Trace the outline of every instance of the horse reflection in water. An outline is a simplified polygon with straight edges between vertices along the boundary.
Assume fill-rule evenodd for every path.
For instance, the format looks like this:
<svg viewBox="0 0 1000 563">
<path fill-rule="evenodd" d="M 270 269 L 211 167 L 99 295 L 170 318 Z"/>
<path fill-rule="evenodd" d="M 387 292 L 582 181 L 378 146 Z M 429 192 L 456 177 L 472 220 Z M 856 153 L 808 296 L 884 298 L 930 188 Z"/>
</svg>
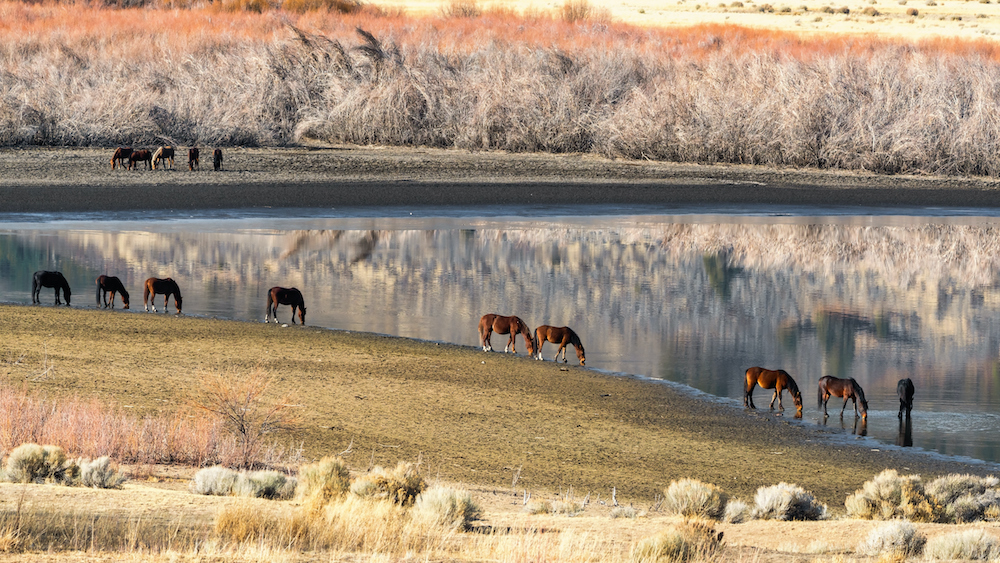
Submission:
<svg viewBox="0 0 1000 563">
<path fill-rule="evenodd" d="M 364 231 L 360 238 L 345 235 L 351 231 L 339 230 L 306 230 L 293 232 L 287 248 L 280 256 L 283 260 L 299 254 L 317 251 L 325 251 L 342 244 L 349 247 L 349 256 L 348 263 L 353 264 L 367 260 L 371 257 L 383 237 L 384 231 L 372 230 Z"/>
<path fill-rule="evenodd" d="M 911 418 L 908 414 L 906 417 L 899 417 L 899 429 L 896 444 L 903 447 L 913 447 L 912 428 L 912 422 Z"/>
<path fill-rule="evenodd" d="M 774 389 L 775 391 L 769 406 L 773 411 L 775 399 L 778 401 L 779 410 L 784 411 L 781 394 L 784 389 L 788 390 L 796 407 L 796 418 L 801 418 L 803 405 L 800 391 L 794 379 L 784 370 L 771 370 L 760 367 L 751 367 L 746 372 L 744 401 L 745 407 L 756 409 L 752 395 L 754 388 L 758 386 L 765 389 Z"/>
<path fill-rule="evenodd" d="M 867 418 L 854 417 L 850 422 L 845 421 L 842 416 L 839 420 L 841 429 L 859 437 L 867 436 Z M 824 415 L 820 421 L 823 426 L 826 426 L 828 421 L 828 416 Z"/>
</svg>

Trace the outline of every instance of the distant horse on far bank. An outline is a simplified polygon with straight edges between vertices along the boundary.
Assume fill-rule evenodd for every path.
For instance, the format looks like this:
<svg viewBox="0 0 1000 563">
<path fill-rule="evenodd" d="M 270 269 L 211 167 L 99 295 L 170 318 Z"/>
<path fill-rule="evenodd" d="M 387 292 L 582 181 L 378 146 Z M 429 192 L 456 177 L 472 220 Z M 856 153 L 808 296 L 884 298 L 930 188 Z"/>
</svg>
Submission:
<svg viewBox="0 0 1000 563">
<path fill-rule="evenodd" d="M 771 370 L 760 367 L 750 367 L 745 374 L 745 386 L 744 403 L 747 408 L 756 408 L 752 396 L 754 388 L 758 386 L 765 389 L 775 389 L 769 407 L 772 411 L 777 398 L 779 410 L 784 410 L 781 400 L 782 391 L 787 389 L 791 395 L 797 411 L 796 418 L 801 417 L 803 405 L 801 393 L 794 379 L 784 370 Z"/>
<path fill-rule="evenodd" d="M 504 352 L 516 353 L 516 334 L 522 334 L 530 357 L 535 355 L 534 340 L 527 325 L 518 316 L 503 316 L 496 314 L 486 314 L 481 317 L 478 328 L 481 342 L 484 351 L 493 351 L 490 339 L 493 332 L 505 335 L 509 333 L 510 337 Z"/>
<path fill-rule="evenodd" d="M 67 281 L 61 272 L 55 271 L 36 271 L 33 276 L 32 287 L 32 303 L 40 303 L 40 292 L 43 287 L 54 288 L 55 298 L 55 304 L 58 305 L 62 304 L 60 298 L 60 289 L 68 307 L 70 305 L 71 295 L 71 290 Z"/>
<path fill-rule="evenodd" d="M 137 168 L 139 162 L 144 162 L 147 170 L 151 167 L 152 155 L 150 151 L 145 149 L 140 149 L 132 152 L 129 156 L 128 170 L 132 170 L 133 168 Z"/>
<path fill-rule="evenodd" d="M 906 378 L 898 381 L 897 388 L 897 393 L 900 403 L 898 417 L 902 419 L 903 415 L 904 409 L 907 417 L 910 418 L 913 402 L 914 390 L 914 384 L 910 378 Z"/>
<path fill-rule="evenodd" d="M 553 361 L 558 361 L 559 353 L 562 352 L 564 363 L 567 363 L 566 354 L 566 349 L 567 345 L 573 345 L 581 366 L 585 364 L 585 351 L 579 336 L 570 328 L 565 326 L 561 327 L 555 327 L 547 325 L 540 325 L 535 331 L 536 358 L 539 360 L 543 359 L 541 352 L 545 342 L 560 344 L 555 355 Z"/>
<path fill-rule="evenodd" d="M 841 415 L 842 417 L 848 401 L 853 399 L 856 417 L 860 415 L 862 419 L 867 419 L 868 404 L 861 386 L 852 378 L 841 379 L 831 376 L 825 376 L 819 379 L 818 388 L 818 407 L 822 407 L 825 416 L 827 416 L 827 402 L 831 396 L 844 397 Z"/>
<path fill-rule="evenodd" d="M 298 311 L 300 322 L 304 327 L 304 322 L 306 311 L 302 294 L 297 288 L 285 288 L 276 286 L 271 288 L 268 292 L 267 301 L 267 311 L 264 323 L 268 323 L 273 311 L 274 322 L 278 324 L 277 313 L 277 309 L 278 305 L 290 305 L 292 310 L 291 323 L 295 324 L 294 320 L 296 308 Z"/>
<path fill-rule="evenodd" d="M 180 314 L 182 309 L 182 298 L 181 293 L 177 284 L 172 278 L 161 278 L 149 277 L 144 284 L 144 305 L 146 312 L 152 305 L 153 313 L 157 312 L 155 305 L 155 297 L 158 293 L 164 295 L 164 312 L 167 313 L 167 308 L 168 298 L 173 295 L 177 314 Z"/>
<path fill-rule="evenodd" d="M 117 167 L 126 168 L 126 162 L 128 162 L 133 151 L 131 147 L 118 147 L 115 151 L 111 159 L 112 168 L 113 170 Z"/>
<path fill-rule="evenodd" d="M 188 153 L 188 162 L 189 170 L 193 171 L 200 168 L 199 154 L 200 152 L 197 147 L 190 147 Z"/>
<path fill-rule="evenodd" d="M 129 309 L 129 294 L 124 285 L 118 277 L 113 276 L 101 275 L 96 280 L 97 292 L 96 297 L 98 306 L 102 305 L 103 298 L 103 308 L 115 308 L 115 300 L 116 294 L 120 293 L 123 304 L 123 309 Z M 110 301 L 106 298 L 110 292 Z"/>
<path fill-rule="evenodd" d="M 160 146 L 152 155 L 152 166 L 153 170 L 156 170 L 158 164 L 163 164 L 165 160 L 169 165 L 170 169 L 174 167 L 175 149 L 171 146 Z"/>
<path fill-rule="evenodd" d="M 215 171 L 220 171 L 223 167 L 223 155 L 221 149 L 217 148 L 213 152 L 213 167 Z"/>
</svg>

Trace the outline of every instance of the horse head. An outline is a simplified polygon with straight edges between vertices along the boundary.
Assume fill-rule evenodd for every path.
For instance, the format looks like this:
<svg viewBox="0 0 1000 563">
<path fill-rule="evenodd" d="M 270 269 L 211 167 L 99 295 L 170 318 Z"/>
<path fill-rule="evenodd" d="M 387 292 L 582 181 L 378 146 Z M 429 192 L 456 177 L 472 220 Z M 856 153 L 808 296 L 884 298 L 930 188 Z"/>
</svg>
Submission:
<svg viewBox="0 0 1000 563">
<path fill-rule="evenodd" d="M 585 352 L 582 344 L 578 344 L 580 345 L 575 346 L 577 356 L 580 362 L 581 366 L 585 365 Z"/>
<path fill-rule="evenodd" d="M 797 389 L 790 394 L 792 394 L 793 402 L 796 408 L 796 418 L 801 418 L 803 411 L 803 403 L 801 393 Z"/>
</svg>

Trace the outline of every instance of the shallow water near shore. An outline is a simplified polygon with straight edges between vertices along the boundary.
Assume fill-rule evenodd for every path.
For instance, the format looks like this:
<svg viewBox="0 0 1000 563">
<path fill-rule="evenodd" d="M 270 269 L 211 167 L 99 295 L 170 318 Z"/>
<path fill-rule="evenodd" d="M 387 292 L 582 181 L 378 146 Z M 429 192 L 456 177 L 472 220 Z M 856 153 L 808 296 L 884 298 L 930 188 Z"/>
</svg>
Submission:
<svg viewBox="0 0 1000 563">
<path fill-rule="evenodd" d="M 970 210 L 892 209 L 892 216 L 875 209 L 568 207 L 538 209 L 496 208 L 487 213 L 459 208 L 212 211 L 178 214 L 60 215 L 8 215 L 0 225 L 0 302 L 30 303 L 31 273 L 41 269 L 60 269 L 72 284 L 74 307 L 95 307 L 95 278 L 101 274 L 118 275 L 131 291 L 132 313 L 142 312 L 141 283 L 147 277 L 174 277 L 184 293 L 184 314 L 263 321 L 266 289 L 275 285 L 299 287 L 306 297 L 307 324 L 478 346 L 477 321 L 483 313 L 517 314 L 533 327 L 542 324 L 573 326 L 586 346 L 587 366 L 680 383 L 742 405 L 744 369 L 756 365 L 789 370 L 803 391 L 806 424 L 841 437 L 865 437 L 873 448 L 894 444 L 1000 462 L 1000 301 L 1000 219 Z M 830 399 L 828 419 L 817 408 L 815 381 L 823 375 L 856 378 L 867 393 L 870 409 L 868 424 L 856 423 L 851 405 L 841 419 L 841 400 Z M 917 390 L 910 427 L 897 418 L 896 381 L 911 377 Z M 759 389 L 753 395 L 758 408 L 765 412 L 772 392 Z M 493 335 L 493 348 L 502 351 L 508 337 Z M 53 291 L 41 292 L 42 305 L 52 306 Z M 794 413 L 790 397 L 784 396 L 786 419 Z M 556 347 L 546 344 L 542 356 L 551 361 Z M 289 307 L 280 307 L 281 322 L 290 321 Z M 516 350 L 523 355 L 525 344 L 518 336 Z"/>
</svg>

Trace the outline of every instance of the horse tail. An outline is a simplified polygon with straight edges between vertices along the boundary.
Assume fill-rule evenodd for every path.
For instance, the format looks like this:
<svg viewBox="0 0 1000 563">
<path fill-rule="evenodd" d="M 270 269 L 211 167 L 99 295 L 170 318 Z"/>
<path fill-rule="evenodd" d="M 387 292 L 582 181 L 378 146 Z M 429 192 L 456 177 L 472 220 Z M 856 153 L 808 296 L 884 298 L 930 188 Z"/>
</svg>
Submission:
<svg viewBox="0 0 1000 563">
<path fill-rule="evenodd" d="M 269 318 L 270 316 L 274 300 L 274 296 L 272 291 L 268 291 L 267 296 L 266 314 L 266 318 Z"/>
<path fill-rule="evenodd" d="M 818 392 L 818 399 L 817 408 L 822 408 L 825 388 L 824 382 L 824 378 L 819 379 Z"/>
<path fill-rule="evenodd" d="M 148 301 L 151 290 L 151 286 L 152 282 L 148 279 L 144 284 L 144 290 L 143 294 L 144 300 L 144 304 Z"/>
<path fill-rule="evenodd" d="M 102 305 L 101 300 L 101 279 L 99 276 L 96 281 L 96 301 L 98 306 Z"/>
</svg>

